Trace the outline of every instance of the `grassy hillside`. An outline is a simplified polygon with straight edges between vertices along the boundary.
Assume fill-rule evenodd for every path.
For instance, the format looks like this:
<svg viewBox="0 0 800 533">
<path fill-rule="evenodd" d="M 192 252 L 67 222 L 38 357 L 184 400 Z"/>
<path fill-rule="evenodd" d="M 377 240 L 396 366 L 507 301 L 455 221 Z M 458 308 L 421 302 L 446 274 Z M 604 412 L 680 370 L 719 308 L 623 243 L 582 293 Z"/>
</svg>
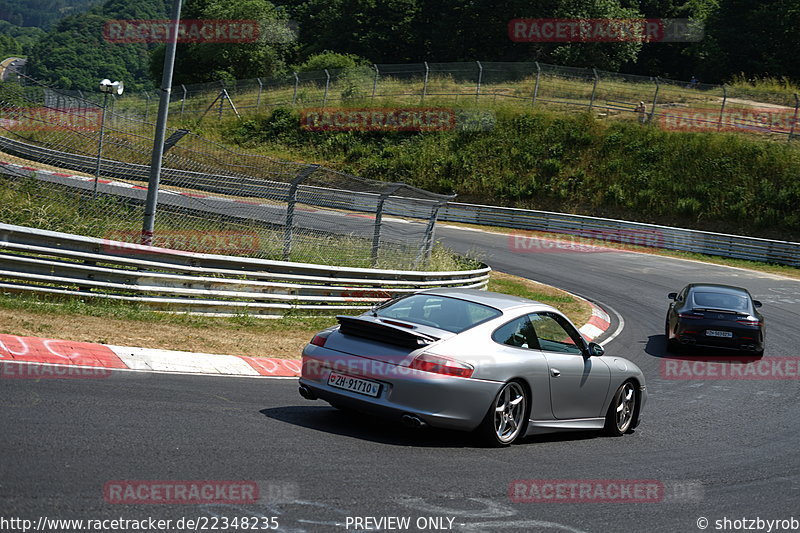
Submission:
<svg viewBox="0 0 800 533">
<path fill-rule="evenodd" d="M 440 193 L 457 192 L 461 201 L 562 211 L 710 230 L 795 240 L 800 236 L 800 148 L 797 143 L 771 142 L 741 134 L 673 132 L 624 120 L 605 122 L 587 114 L 508 110 L 498 107 L 496 127 L 487 132 L 450 131 L 429 133 L 310 132 L 299 129 L 299 112 L 283 108 L 241 121 L 203 122 L 204 134 L 257 151 L 290 159 L 318 162 L 370 178 L 405 182 Z"/>
</svg>

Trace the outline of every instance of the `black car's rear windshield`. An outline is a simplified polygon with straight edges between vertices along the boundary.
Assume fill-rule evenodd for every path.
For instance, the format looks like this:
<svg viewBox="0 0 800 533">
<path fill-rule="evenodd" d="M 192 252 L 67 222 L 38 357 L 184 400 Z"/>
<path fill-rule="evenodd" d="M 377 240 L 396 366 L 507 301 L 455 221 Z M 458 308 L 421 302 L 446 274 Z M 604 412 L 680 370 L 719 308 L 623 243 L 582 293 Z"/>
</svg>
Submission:
<svg viewBox="0 0 800 533">
<path fill-rule="evenodd" d="M 502 315 L 501 311 L 492 307 L 473 302 L 434 294 L 416 294 L 389 302 L 376 309 L 377 317 L 390 318 L 434 327 L 455 333 L 459 333 L 487 320 Z"/>
<path fill-rule="evenodd" d="M 746 312 L 750 312 L 750 302 L 748 297 L 743 294 L 722 293 L 706 291 L 693 291 L 694 307 L 737 311 Z"/>
</svg>

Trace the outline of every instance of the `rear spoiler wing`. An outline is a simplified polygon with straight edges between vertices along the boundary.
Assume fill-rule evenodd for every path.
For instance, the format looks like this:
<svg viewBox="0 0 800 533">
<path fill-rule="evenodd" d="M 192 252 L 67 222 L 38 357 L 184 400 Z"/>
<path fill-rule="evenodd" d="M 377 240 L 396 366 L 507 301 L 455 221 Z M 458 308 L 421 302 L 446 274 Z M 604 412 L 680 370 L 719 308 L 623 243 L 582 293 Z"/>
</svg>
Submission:
<svg viewBox="0 0 800 533">
<path fill-rule="evenodd" d="M 342 315 L 338 315 L 336 318 L 340 325 L 340 333 L 409 348 L 419 348 L 438 341 L 439 338 L 409 329 L 382 323 L 366 318 Z"/>
</svg>

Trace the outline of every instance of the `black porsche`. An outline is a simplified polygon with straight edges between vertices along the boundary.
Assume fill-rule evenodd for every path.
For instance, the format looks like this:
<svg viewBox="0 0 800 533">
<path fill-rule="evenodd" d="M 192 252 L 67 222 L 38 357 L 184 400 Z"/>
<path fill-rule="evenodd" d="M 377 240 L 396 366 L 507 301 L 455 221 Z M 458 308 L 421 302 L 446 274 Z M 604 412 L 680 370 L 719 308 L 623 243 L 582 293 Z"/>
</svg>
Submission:
<svg viewBox="0 0 800 533">
<path fill-rule="evenodd" d="M 672 300 L 666 317 L 665 332 L 668 350 L 673 350 L 685 346 L 705 346 L 739 350 L 757 356 L 763 355 L 765 331 L 764 317 L 757 310 L 762 304 L 753 298 L 746 289 L 725 285 L 696 283 L 687 285 L 679 293 L 671 293 L 667 296 Z"/>
</svg>

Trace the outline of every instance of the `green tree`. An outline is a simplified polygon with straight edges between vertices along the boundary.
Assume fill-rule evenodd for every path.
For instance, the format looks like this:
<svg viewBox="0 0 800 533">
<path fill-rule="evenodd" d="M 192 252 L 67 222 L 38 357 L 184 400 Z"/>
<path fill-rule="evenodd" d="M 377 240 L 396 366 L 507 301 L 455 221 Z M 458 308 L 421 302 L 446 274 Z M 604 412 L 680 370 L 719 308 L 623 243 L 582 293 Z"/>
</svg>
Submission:
<svg viewBox="0 0 800 533">
<path fill-rule="evenodd" d="M 259 36 L 255 42 L 211 43 L 182 43 L 178 45 L 174 70 L 175 83 L 191 83 L 273 76 L 285 72 L 286 62 L 296 48 L 296 35 L 290 27 L 287 13 L 267 0 L 189 0 L 182 14 L 183 20 L 240 20 L 255 21 L 259 28 Z M 152 56 L 150 66 L 151 78 L 160 81 L 163 68 L 164 48 L 162 44 Z"/>
<path fill-rule="evenodd" d="M 22 54 L 23 49 L 20 43 L 13 37 L 9 35 L 0 34 L 0 60 L 12 56 L 16 56 Z"/>
<path fill-rule="evenodd" d="M 109 0 L 102 6 L 94 8 L 88 12 L 64 18 L 31 48 L 26 71 L 30 76 L 62 88 L 95 91 L 99 80 L 106 78 L 123 80 L 128 88 L 134 90 L 151 87 L 148 69 L 149 63 L 149 51 L 154 45 L 135 43 L 113 43 L 104 39 L 103 28 L 109 19 L 165 19 L 166 0 L 140 0 L 134 4 L 123 0 Z"/>
<path fill-rule="evenodd" d="M 750 0 L 721 0 L 719 8 L 708 20 L 707 37 L 704 46 L 706 57 L 702 64 L 705 71 L 714 78 L 722 80 L 740 72 L 749 77 L 768 76 L 785 77 L 800 81 L 800 64 L 797 59 L 800 55 L 800 38 L 798 38 L 797 21 L 800 17 L 800 3 L 796 0 L 761 0 L 757 2 Z"/>
</svg>

